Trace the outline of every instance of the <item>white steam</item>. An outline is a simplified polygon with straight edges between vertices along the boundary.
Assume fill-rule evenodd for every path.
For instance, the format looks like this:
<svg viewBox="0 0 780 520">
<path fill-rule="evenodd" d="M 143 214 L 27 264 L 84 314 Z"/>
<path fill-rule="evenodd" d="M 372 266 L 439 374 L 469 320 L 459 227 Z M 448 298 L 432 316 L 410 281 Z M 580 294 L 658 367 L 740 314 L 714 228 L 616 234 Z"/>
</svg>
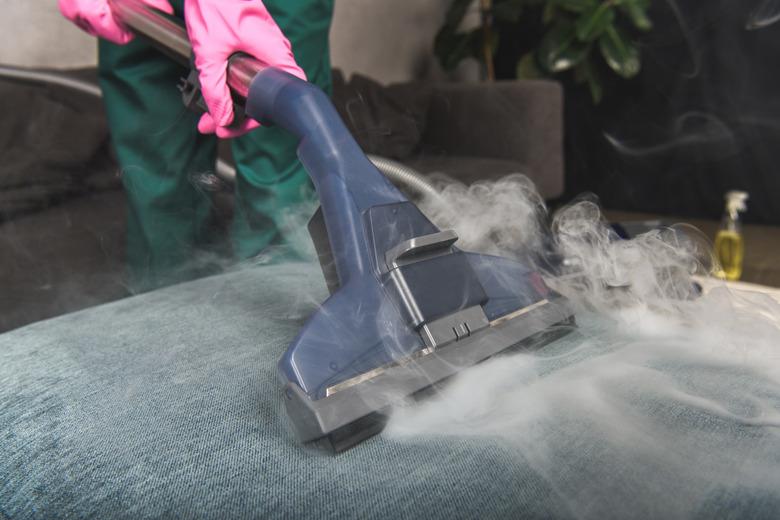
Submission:
<svg viewBox="0 0 780 520">
<path fill-rule="evenodd" d="M 518 254 L 529 249 L 538 249 L 541 245 L 541 221 L 546 211 L 544 201 L 528 178 L 520 174 L 508 176 L 496 182 L 478 182 L 470 186 L 440 178 L 439 185 L 441 197 L 424 199 L 420 205 L 425 215 L 440 227 L 457 230 L 459 238 L 459 245 L 466 249 L 492 254 Z"/>
<path fill-rule="evenodd" d="M 769 515 L 780 500 L 780 305 L 768 295 L 730 290 L 721 284 L 699 297 L 693 278 L 711 270 L 709 251 L 695 232 L 684 228 L 651 232 L 630 241 L 618 240 L 605 224 L 596 203 L 585 199 L 562 209 L 552 219 L 552 238 L 563 262 L 563 277 L 546 273 L 549 283 L 575 303 L 578 326 L 570 335 L 538 351 L 497 358 L 467 370 L 426 401 L 397 409 L 385 433 L 397 442 L 414 443 L 427 436 L 469 436 L 507 445 L 524 463 L 528 483 L 542 481 L 555 492 L 553 499 L 575 518 L 707 518 L 729 509 L 736 517 Z M 463 248 L 530 258 L 517 248 L 544 244 L 541 200 L 527 180 L 517 177 L 469 188 L 452 184 L 444 192 L 444 201 L 424 201 L 421 207 L 439 226 L 458 230 Z M 536 487 L 511 491 L 533 499 Z"/>
<path fill-rule="evenodd" d="M 760 0 L 750 15 L 746 25 L 746 29 L 751 30 L 756 30 L 765 28 L 777 23 L 780 19 L 780 0 Z"/>
</svg>

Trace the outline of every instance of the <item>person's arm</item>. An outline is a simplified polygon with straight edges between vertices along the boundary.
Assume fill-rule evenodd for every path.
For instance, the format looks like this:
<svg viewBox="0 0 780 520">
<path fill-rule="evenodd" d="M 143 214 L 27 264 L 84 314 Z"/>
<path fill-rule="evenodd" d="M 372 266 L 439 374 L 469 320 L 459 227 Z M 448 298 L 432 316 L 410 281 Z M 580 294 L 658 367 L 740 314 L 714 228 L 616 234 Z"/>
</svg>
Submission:
<svg viewBox="0 0 780 520">
<path fill-rule="evenodd" d="M 232 99 L 226 81 L 228 58 L 239 51 L 251 55 L 266 65 L 278 68 L 302 79 L 306 79 L 305 74 L 295 61 L 289 40 L 283 34 L 263 4 L 260 0 L 185 0 L 185 20 L 193 50 L 201 87 L 209 112 L 203 115 L 197 128 L 203 133 L 215 133 L 220 137 L 236 137 L 260 125 L 255 121 L 247 118 L 238 129 L 228 128 L 234 118 Z"/>
<path fill-rule="evenodd" d="M 61 13 L 83 30 L 91 35 L 99 37 L 120 45 L 126 44 L 133 40 L 134 36 L 132 32 L 121 24 L 115 17 L 107 0 L 59 0 L 58 3 Z M 167 0 L 142 0 L 149 6 L 172 15 L 174 10 Z"/>
<path fill-rule="evenodd" d="M 195 65 L 198 70 L 202 93 L 209 111 L 201 117 L 198 128 L 201 133 L 215 133 L 219 137 L 226 138 L 241 135 L 259 126 L 255 120 L 247 119 L 237 128 L 230 127 L 234 119 L 232 98 L 226 82 L 228 59 L 237 52 L 249 54 L 268 66 L 280 69 L 306 80 L 305 74 L 295 61 L 289 40 L 284 36 L 261 0 L 185 0 L 184 7 L 186 25 L 193 49 Z M 114 17 L 108 0 L 59 0 L 60 9 L 64 15 L 90 34 L 104 38 L 118 44 L 125 44 L 133 39 L 133 34 Z M 141 0 L 147 5 L 173 15 L 173 9 L 167 0 Z"/>
</svg>

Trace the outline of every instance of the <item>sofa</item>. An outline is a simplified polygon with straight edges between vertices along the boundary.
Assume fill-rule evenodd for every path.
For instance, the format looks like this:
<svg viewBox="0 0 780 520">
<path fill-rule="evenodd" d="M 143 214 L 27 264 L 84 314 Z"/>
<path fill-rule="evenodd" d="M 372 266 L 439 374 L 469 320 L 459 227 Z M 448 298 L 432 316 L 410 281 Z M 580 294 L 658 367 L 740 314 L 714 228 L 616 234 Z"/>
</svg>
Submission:
<svg viewBox="0 0 780 520">
<path fill-rule="evenodd" d="M 567 336 L 539 350 L 491 360 L 439 391 L 455 399 L 424 408 L 407 405 L 411 417 L 344 453 L 335 456 L 298 442 L 286 422 L 275 363 L 327 292 L 318 264 L 279 262 L 272 255 L 232 267 L 222 274 L 124 298 L 121 273 L 122 193 L 114 187 L 88 184 L 76 167 L 73 182 L 82 190 L 77 196 L 67 192 L 21 211 L 5 213 L 1 231 L 5 245 L 3 287 L 17 286 L 2 295 L 6 309 L 21 310 L 0 339 L 0 518 L 481 518 L 774 518 L 780 505 L 780 453 L 773 410 L 780 407 L 780 391 L 771 373 L 718 359 L 690 357 L 652 327 L 622 330 L 583 311 Z M 561 163 L 538 156 L 509 156 L 522 148 L 513 135 L 493 144 L 461 115 L 453 124 L 469 136 L 462 141 L 436 134 L 437 125 L 425 126 L 423 144 L 406 148 L 409 161 L 436 161 L 456 151 L 473 160 L 491 160 L 544 165 Z M 431 91 L 431 107 L 441 98 L 441 117 L 465 110 L 467 86 Z M 372 120 L 356 118 L 353 132 L 363 140 L 376 135 Z M 415 115 L 405 103 L 397 113 L 398 125 L 413 122 Z M 511 95 L 512 85 L 490 85 L 505 92 L 486 96 L 486 102 Z M 537 83 L 524 90 L 528 95 L 553 95 Z M 26 321 L 64 312 L 61 316 L 22 326 Z M 528 111 L 550 122 L 549 113 Z M 113 298 L 113 302 L 71 311 Z M 487 422 L 493 429 L 469 427 Z M 528 140 L 539 135 L 528 128 Z"/>
<path fill-rule="evenodd" d="M 306 319 L 328 293 L 317 265 L 306 262 L 254 266 L 131 297 L 0 334 L 0 518 L 426 518 L 430 519 L 513 518 L 774 518 L 780 505 L 780 451 L 772 413 L 758 402 L 780 406 L 780 391 L 772 378 L 742 363 L 726 364 L 718 358 L 704 362 L 650 330 L 603 334 L 604 324 L 582 313 L 578 330 L 540 350 L 505 357 L 477 367 L 456 384 L 450 403 L 437 403 L 435 392 L 401 428 L 390 429 L 336 456 L 298 442 L 287 423 L 275 364 Z M 707 405 L 712 401 L 724 404 L 724 411 Z M 473 428 L 484 420 L 493 428 Z"/>
</svg>

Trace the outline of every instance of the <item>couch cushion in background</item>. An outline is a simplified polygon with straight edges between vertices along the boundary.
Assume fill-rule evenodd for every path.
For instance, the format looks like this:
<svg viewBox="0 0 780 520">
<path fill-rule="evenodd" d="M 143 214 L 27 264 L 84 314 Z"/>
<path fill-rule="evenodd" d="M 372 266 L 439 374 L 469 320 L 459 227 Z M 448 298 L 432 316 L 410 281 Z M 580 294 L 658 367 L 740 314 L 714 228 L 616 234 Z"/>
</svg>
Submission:
<svg viewBox="0 0 780 520">
<path fill-rule="evenodd" d="M 196 517 L 201 518 L 472 518 L 665 517 L 681 508 L 696 518 L 710 518 L 728 511 L 736 517 L 771 518 L 780 504 L 775 479 L 760 475 L 763 486 L 748 485 L 741 477 L 752 472 L 756 460 L 778 467 L 780 452 L 773 429 L 724 418 L 696 404 L 657 400 L 628 384 L 616 398 L 629 400 L 627 430 L 650 421 L 685 444 L 687 434 L 704 442 L 675 452 L 670 465 L 659 462 L 658 453 L 641 445 L 626 450 L 622 437 L 601 437 L 598 413 L 573 416 L 551 409 L 532 431 L 539 448 L 519 452 L 492 436 L 441 434 L 402 438 L 383 434 L 335 457 L 301 449 L 286 429 L 275 363 L 326 291 L 318 265 L 290 264 L 257 267 L 176 286 L 29 326 L 0 336 L 0 516 L 12 519 L 67 517 L 104 518 Z M 723 388 L 727 381 L 745 388 L 761 386 L 761 380 L 740 380 L 738 367 L 726 373 L 716 365 L 700 367 L 684 365 L 650 367 L 686 388 Z M 596 342 L 582 343 L 576 333 L 548 348 L 550 368 L 535 372 L 539 379 L 603 353 Z M 744 465 L 712 485 L 707 469 L 737 446 Z M 694 483 L 698 494 L 680 502 L 680 493 Z M 761 387 L 764 397 L 780 402 L 777 389 Z"/>
<path fill-rule="evenodd" d="M 127 296 L 124 265 L 125 235 L 125 197 L 121 189 L 84 194 L 71 200 L 66 200 L 46 210 L 20 215 L 4 222 L 0 221 L 0 332 L 8 330 L 43 319 L 74 311 Z"/>
<path fill-rule="evenodd" d="M 367 77 L 354 73 L 347 82 L 339 70 L 334 70 L 333 101 L 342 118 L 364 152 L 400 160 L 407 158 L 416 152 L 421 144 L 432 88 L 430 83 L 408 83 L 385 86 Z"/>
<path fill-rule="evenodd" d="M 3 115 L 0 126 L 0 221 L 12 218 L 19 214 L 44 209 L 55 203 L 95 190 L 119 188 L 120 183 L 108 149 L 108 133 L 101 100 L 60 87 L 16 83 L 0 79 L 0 110 Z M 71 75 L 89 77 L 89 71 Z"/>
<path fill-rule="evenodd" d="M 251 270 L 200 280 L 40 323 L 0 336 L 0 514 L 12 519 L 64 517 L 121 518 L 197 517 L 202 518 L 362 518 L 519 516 L 563 511 L 540 476 L 527 474 L 520 460 L 511 460 L 501 446 L 468 439 L 445 439 L 409 444 L 376 438 L 336 458 L 302 450 L 286 429 L 274 364 L 314 306 L 326 293 L 318 265 L 289 265 Z"/>
<path fill-rule="evenodd" d="M 535 183 L 541 195 L 547 200 L 558 198 L 564 193 L 563 170 L 563 93 L 559 83 L 548 80 L 500 81 L 489 83 L 437 83 L 430 102 L 423 140 L 422 155 L 436 157 L 470 157 L 509 161 L 521 163 L 523 173 Z M 497 180 L 505 173 L 500 169 L 495 172 L 484 170 L 479 173 L 484 180 Z"/>
</svg>

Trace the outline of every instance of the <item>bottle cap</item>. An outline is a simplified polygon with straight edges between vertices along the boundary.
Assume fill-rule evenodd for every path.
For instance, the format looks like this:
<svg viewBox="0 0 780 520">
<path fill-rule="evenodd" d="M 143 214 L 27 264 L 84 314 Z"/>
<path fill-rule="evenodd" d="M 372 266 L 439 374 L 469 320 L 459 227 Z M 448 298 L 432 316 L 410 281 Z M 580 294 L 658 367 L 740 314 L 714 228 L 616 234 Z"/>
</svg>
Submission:
<svg viewBox="0 0 780 520">
<path fill-rule="evenodd" d="M 749 198 L 749 193 L 742 191 L 728 191 L 725 196 L 727 210 L 732 213 L 745 212 L 747 209 L 746 203 Z"/>
</svg>

